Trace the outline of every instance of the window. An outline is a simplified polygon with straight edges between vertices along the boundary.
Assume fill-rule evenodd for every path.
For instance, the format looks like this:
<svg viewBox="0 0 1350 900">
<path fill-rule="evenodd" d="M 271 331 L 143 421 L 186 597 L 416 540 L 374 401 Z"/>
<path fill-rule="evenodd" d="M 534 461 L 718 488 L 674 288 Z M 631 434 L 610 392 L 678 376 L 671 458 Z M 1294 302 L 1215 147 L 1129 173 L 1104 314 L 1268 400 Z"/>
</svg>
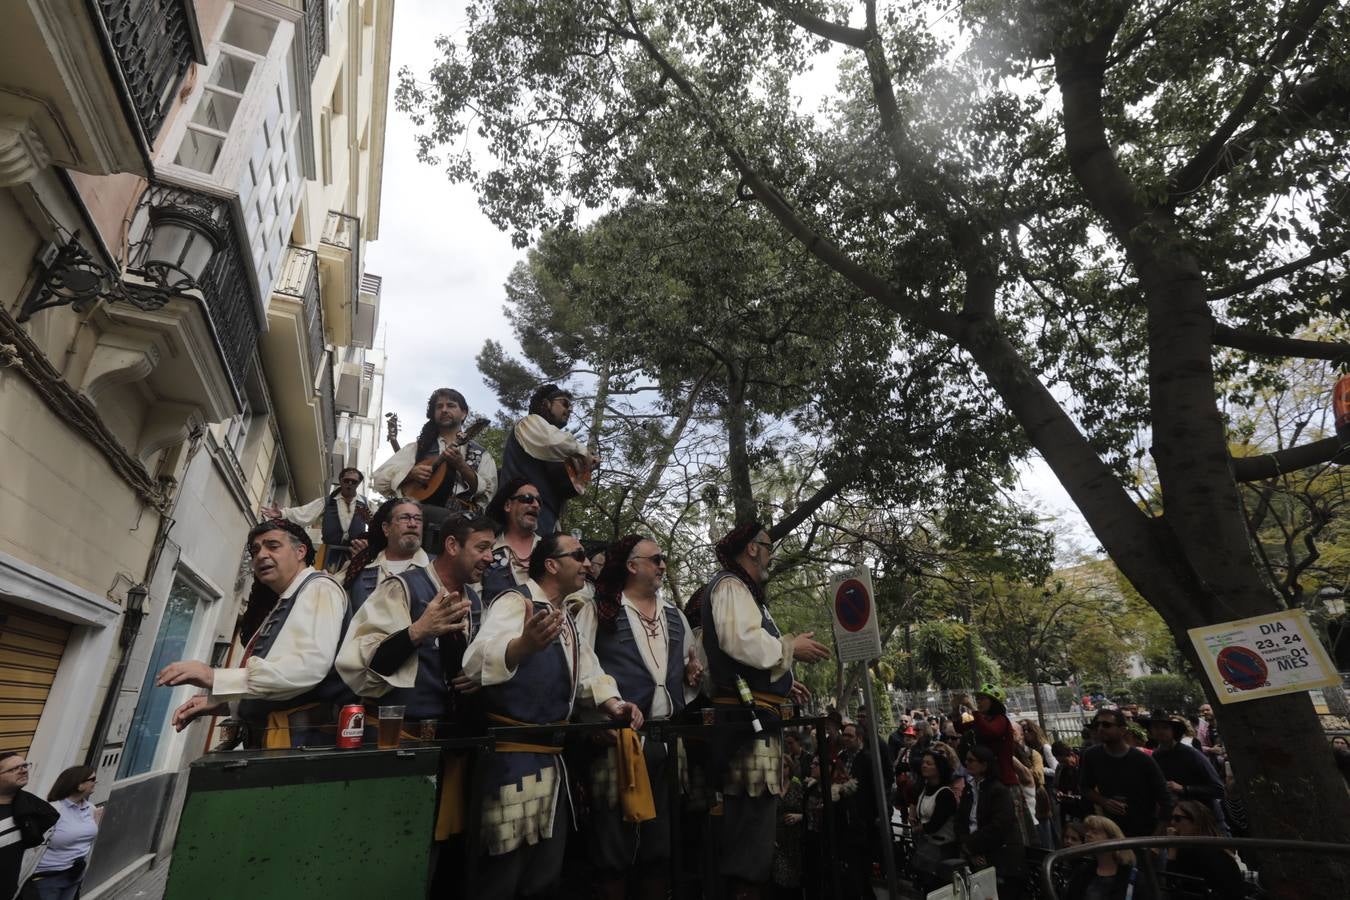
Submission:
<svg viewBox="0 0 1350 900">
<path fill-rule="evenodd" d="M 125 744 L 118 772 L 118 779 L 144 774 L 163 764 L 161 756 L 166 743 L 163 738 L 171 733 L 169 719 L 172 711 L 194 692 L 195 688 L 164 689 L 154 687 L 155 676 L 168 663 L 190 656 L 195 620 L 209 598 L 181 577 L 176 579 L 164 611 Z"/>
</svg>

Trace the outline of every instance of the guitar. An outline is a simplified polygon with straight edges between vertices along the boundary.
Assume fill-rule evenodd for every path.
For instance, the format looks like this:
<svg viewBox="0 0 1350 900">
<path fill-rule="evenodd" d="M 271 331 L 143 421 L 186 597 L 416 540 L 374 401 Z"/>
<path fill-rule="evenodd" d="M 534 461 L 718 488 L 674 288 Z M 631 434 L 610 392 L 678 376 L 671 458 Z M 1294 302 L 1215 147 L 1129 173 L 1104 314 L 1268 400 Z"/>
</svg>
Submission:
<svg viewBox="0 0 1350 900">
<path fill-rule="evenodd" d="M 400 450 L 400 445 L 398 438 L 398 434 L 400 425 L 397 413 L 392 412 L 385 414 L 387 429 L 387 439 L 396 454 Z"/>
<path fill-rule="evenodd" d="M 490 425 L 490 421 L 485 418 L 479 418 L 463 431 L 452 446 L 438 456 L 433 465 L 432 473 L 424 484 L 407 477 L 398 487 L 404 496 L 422 502 L 435 495 L 441 487 L 449 471 L 446 455 L 450 449 L 458 449 L 466 444 Z"/>
</svg>

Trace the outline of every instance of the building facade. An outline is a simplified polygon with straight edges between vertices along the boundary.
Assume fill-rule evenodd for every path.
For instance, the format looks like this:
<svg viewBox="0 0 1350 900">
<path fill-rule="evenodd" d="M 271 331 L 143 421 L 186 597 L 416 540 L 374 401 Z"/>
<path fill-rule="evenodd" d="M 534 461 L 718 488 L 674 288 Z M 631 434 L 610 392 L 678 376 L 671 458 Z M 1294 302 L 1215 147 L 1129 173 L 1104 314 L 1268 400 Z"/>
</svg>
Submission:
<svg viewBox="0 0 1350 900">
<path fill-rule="evenodd" d="M 101 897 L 161 858 L 173 837 L 188 763 L 211 744 L 210 722 L 174 734 L 167 717 L 193 690 L 152 688 L 157 668 L 177 658 L 230 660 L 235 622 L 249 582 L 242 539 L 263 505 L 307 502 L 332 488 L 335 458 L 372 456 L 363 422 L 380 416 L 382 380 L 366 374 L 378 324 L 380 279 L 363 271 L 363 248 L 377 238 L 394 0 L 22 0 L 9 6 L 0 38 L 0 298 L 0 615 L 0 749 L 23 750 L 36 765 L 34 788 L 42 793 L 67 765 L 97 764 L 104 819 L 82 896 Z M 339 393 L 354 361 L 358 368 L 355 408 L 339 410 Z"/>
</svg>

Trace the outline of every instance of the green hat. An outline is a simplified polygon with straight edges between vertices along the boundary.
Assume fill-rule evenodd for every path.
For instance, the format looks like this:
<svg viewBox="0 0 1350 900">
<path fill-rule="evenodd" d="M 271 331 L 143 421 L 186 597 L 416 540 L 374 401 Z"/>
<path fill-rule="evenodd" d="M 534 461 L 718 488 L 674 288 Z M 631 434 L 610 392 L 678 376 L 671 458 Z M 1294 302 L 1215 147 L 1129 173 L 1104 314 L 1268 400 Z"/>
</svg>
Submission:
<svg viewBox="0 0 1350 900">
<path fill-rule="evenodd" d="M 987 696 L 1001 704 L 1006 703 L 1006 693 L 1002 687 L 991 683 L 983 683 L 975 693 L 976 697 L 983 695 Z"/>
</svg>

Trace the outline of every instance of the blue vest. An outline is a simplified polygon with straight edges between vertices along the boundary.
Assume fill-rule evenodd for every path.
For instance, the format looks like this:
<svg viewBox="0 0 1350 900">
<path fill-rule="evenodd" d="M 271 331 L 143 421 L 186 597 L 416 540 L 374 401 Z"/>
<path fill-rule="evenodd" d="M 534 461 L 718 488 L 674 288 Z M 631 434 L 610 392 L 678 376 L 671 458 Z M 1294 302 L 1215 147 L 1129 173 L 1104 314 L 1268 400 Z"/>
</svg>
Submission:
<svg viewBox="0 0 1350 900">
<path fill-rule="evenodd" d="M 455 494 L 454 489 L 458 482 L 458 473 L 448 469 L 437 491 L 423 501 L 424 506 L 432 506 L 449 507 L 452 497 L 467 506 L 472 504 L 473 498 L 478 488 L 467 487 Z M 467 465 L 476 471 L 485 452 L 485 447 L 472 440 L 459 448 Z M 437 449 L 416 458 L 418 463 L 429 461 L 436 462 L 440 457 L 440 451 Z"/>
<path fill-rule="evenodd" d="M 537 533 L 544 535 L 554 532 L 566 501 L 578 495 L 562 462 L 541 460 L 530 455 L 517 440 L 514 425 L 507 437 L 503 451 L 503 462 L 500 481 L 504 484 L 517 476 L 527 479 L 539 492 L 542 498 Z"/>
<path fill-rule="evenodd" d="M 518 588 L 511 565 L 511 552 L 508 547 L 502 546 L 493 549 L 493 561 L 484 574 L 481 581 L 482 598 L 485 604 L 491 604 L 496 597 L 504 592 Z"/>
<path fill-rule="evenodd" d="M 482 688 L 486 711 L 531 724 L 542 724 L 567 720 L 576 691 L 576 673 L 568 663 L 562 641 L 576 639 L 575 627 L 569 616 L 563 630 L 548 648 L 524 658 L 511 679 L 503 683 Z M 521 784 L 524 779 L 555 765 L 555 757 L 549 754 L 520 752 L 500 752 L 492 754 L 488 766 L 489 782 L 495 789 L 507 784 Z M 526 596 L 526 587 L 501 595 L 495 602 L 520 603 Z M 553 609 L 547 601 L 531 599 L 531 615 Z M 579 651 L 573 654 L 574 661 L 579 658 Z"/>
<path fill-rule="evenodd" d="M 628 614 L 621 607 L 612 630 L 599 622 L 596 633 L 595 652 L 604 671 L 616 680 L 621 697 L 639 706 L 645 717 L 649 717 L 656 686 L 636 641 L 645 640 L 645 636 L 634 636 Z M 678 609 L 664 605 L 668 643 L 668 659 L 665 683 L 672 705 L 671 716 L 679 713 L 685 705 L 683 688 L 686 636 Z"/>
<path fill-rule="evenodd" d="M 413 688 L 395 688 L 381 698 L 381 703 L 405 705 L 405 716 L 410 719 L 446 719 L 450 712 L 448 680 L 462 669 L 462 659 L 467 643 L 463 635 L 453 633 L 432 641 L 425 641 L 416 648 L 418 667 Z M 439 591 L 425 569 L 412 568 L 395 577 L 402 581 L 408 597 L 410 620 L 416 622 Z M 476 593 L 466 586 L 465 591 L 471 604 L 470 619 L 470 635 L 476 633 L 481 607 Z"/>
<path fill-rule="evenodd" d="M 349 601 L 349 615 L 354 615 L 361 607 L 378 585 L 380 571 L 378 565 L 372 564 L 363 569 L 356 577 L 347 590 Z"/>
<path fill-rule="evenodd" d="M 366 500 L 360 497 L 356 497 L 352 517 L 348 528 L 344 534 L 338 514 L 338 496 L 333 496 L 328 498 L 325 504 L 321 526 L 323 544 L 345 546 L 350 544 L 351 540 L 363 536 L 366 532 L 366 515 L 369 511 Z"/>
<path fill-rule="evenodd" d="M 708 666 L 716 695 L 738 697 L 735 681 L 737 674 L 744 678 L 751 690 L 785 696 L 789 694 L 793 681 L 791 670 L 776 680 L 771 680 L 769 671 L 749 666 L 735 659 L 723 650 L 718 639 L 712 607 L 714 600 L 714 592 L 723 579 L 738 577 L 733 573 L 724 570 L 716 575 L 708 585 L 706 595 L 707 608 L 702 616 L 704 648 L 708 659 Z M 761 606 L 761 627 L 775 638 L 780 638 L 781 634 L 765 606 Z"/>
<path fill-rule="evenodd" d="M 330 666 L 329 671 L 320 682 L 299 696 L 285 700 L 245 699 L 240 702 L 239 715 L 247 721 L 264 720 L 272 711 L 290 709 L 316 702 L 340 705 L 356 701 L 356 696 L 341 679 L 334 667 Z M 309 586 L 318 579 L 336 580 L 324 572 L 312 572 L 290 598 L 279 599 L 277 605 L 260 626 L 257 640 L 253 642 L 252 656 L 266 659 L 278 635 L 283 629 L 296 601 Z M 349 606 L 343 617 L 341 633 L 345 635 L 351 615 Z"/>
</svg>

